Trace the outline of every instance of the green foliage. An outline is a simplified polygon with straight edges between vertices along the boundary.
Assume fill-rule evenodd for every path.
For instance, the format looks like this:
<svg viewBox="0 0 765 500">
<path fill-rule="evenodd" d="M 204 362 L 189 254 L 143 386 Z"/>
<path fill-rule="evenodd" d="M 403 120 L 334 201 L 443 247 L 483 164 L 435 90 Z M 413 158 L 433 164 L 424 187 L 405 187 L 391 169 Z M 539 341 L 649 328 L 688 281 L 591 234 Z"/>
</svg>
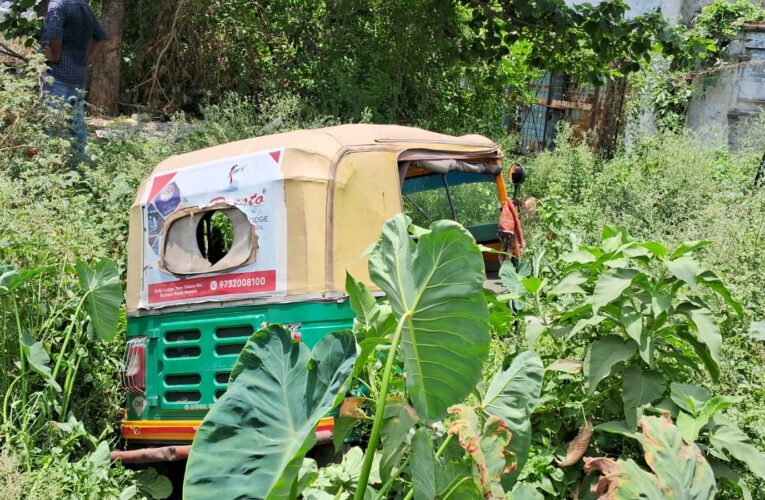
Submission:
<svg viewBox="0 0 765 500">
<path fill-rule="evenodd" d="M 521 39 L 530 44 L 531 49 L 528 60 L 535 67 L 557 70 L 578 76 L 585 80 L 602 83 L 608 78 L 637 71 L 650 62 L 655 48 L 670 56 L 694 49 L 704 54 L 706 44 L 682 36 L 679 30 L 672 29 L 663 18 L 659 10 L 627 19 L 628 4 L 621 0 L 586 3 L 570 6 L 562 0 L 549 0 L 533 2 L 520 2 L 500 0 L 479 3 L 481 8 L 476 9 L 471 25 L 476 30 L 486 30 L 479 46 L 483 53 L 496 56 Z M 463 0 L 461 4 L 474 5 L 478 2 Z"/>
<path fill-rule="evenodd" d="M 765 8 L 758 4 L 745 0 L 739 0 L 732 2 L 721 0 L 716 0 L 711 4 L 705 7 L 700 15 L 694 20 L 692 29 L 702 37 L 715 40 L 719 52 L 728 47 L 731 42 L 739 33 L 744 23 L 748 21 L 757 21 L 765 19 Z"/>
<path fill-rule="evenodd" d="M 640 497 L 655 498 L 704 500 L 714 498 L 716 487 L 712 469 L 697 446 L 691 442 L 684 442 L 679 431 L 667 415 L 662 418 L 654 417 L 645 417 L 639 422 L 643 433 L 635 435 L 644 450 L 645 459 L 653 474 L 641 469 L 634 460 L 615 460 L 608 458 L 589 458 L 585 463 L 585 469 L 589 472 L 597 471 L 603 473 L 595 487 L 597 494 L 616 499 L 631 499 Z"/>
<path fill-rule="evenodd" d="M 286 92 L 301 97 L 301 112 L 338 117 L 344 121 L 389 122 L 417 124 L 446 131 L 482 131 L 500 136 L 503 117 L 528 96 L 527 81 L 535 72 L 525 62 L 530 46 L 521 42 L 513 45 L 506 55 L 490 62 L 470 56 L 469 50 L 484 34 L 468 26 L 474 7 L 430 0 L 345 1 L 341 2 L 272 1 L 258 6 L 239 1 L 157 3 L 143 0 L 128 3 L 123 84 L 129 102 L 171 109 L 195 110 L 207 99 L 215 103 L 230 92 L 255 96 L 255 103 Z M 168 38 L 166 27 L 172 25 L 177 36 Z"/>
<path fill-rule="evenodd" d="M 631 439 L 620 440 L 620 436 L 631 436 L 635 427 L 624 422 L 662 408 L 671 410 L 690 437 L 706 416 L 679 409 L 670 396 L 679 383 L 707 388 L 705 398 L 745 398 L 717 414 L 701 427 L 697 437 L 725 492 L 759 491 L 762 483 L 750 472 L 747 463 L 726 452 L 711 451 L 710 428 L 723 418 L 739 427 L 756 451 L 765 448 L 760 381 L 764 356 L 760 341 L 756 341 L 757 324 L 765 314 L 758 290 L 765 285 L 760 269 L 765 265 L 762 222 L 765 208 L 763 193 L 749 188 L 760 154 L 755 145 L 762 143 L 762 122 L 754 121 L 743 149 L 733 152 L 713 140 L 699 138 L 688 132 L 662 133 L 657 137 L 643 140 L 611 160 L 599 160 L 582 146 L 560 142 L 557 149 L 527 160 L 527 193 L 540 198 L 538 217 L 524 227 L 542 279 L 548 281 L 539 297 L 543 308 L 549 299 L 591 323 L 599 321 L 584 310 L 575 309 L 594 290 L 590 275 L 565 270 L 576 261 L 598 261 L 591 249 L 602 240 L 602 225 L 618 223 L 637 236 L 640 243 L 665 241 L 666 255 L 660 245 L 648 244 L 644 249 L 650 253 L 648 270 L 680 283 L 679 294 L 697 296 L 713 314 L 696 316 L 706 333 L 713 332 L 715 321 L 720 333 L 707 338 L 719 344 L 717 362 L 706 354 L 690 312 L 680 308 L 672 321 L 688 325 L 688 333 L 681 327 L 683 339 L 676 339 L 669 358 L 654 348 L 654 369 L 638 354 L 629 362 L 614 365 L 610 375 L 601 381 L 592 397 L 587 396 L 581 365 L 587 353 L 581 340 L 615 334 L 639 348 L 634 314 L 620 315 L 618 327 L 606 320 L 586 326 L 569 340 L 565 338 L 573 329 L 557 327 L 558 313 L 537 316 L 546 320 L 528 323 L 525 333 L 542 355 L 547 368 L 540 405 L 535 409 L 532 447 L 528 463 L 521 477 L 551 495 L 567 491 L 580 481 L 577 471 L 569 469 L 563 473 L 548 463 L 565 452 L 562 443 L 570 439 L 585 419 L 593 419 L 597 429 L 589 448 L 626 457 L 636 457 Z M 701 281 L 690 256 L 704 269 L 715 269 L 723 288 L 701 271 Z M 524 307 L 536 307 L 537 294 L 527 292 L 521 279 L 521 294 L 525 296 Z M 691 247 L 681 242 L 712 240 L 689 253 L 681 254 Z M 645 337 L 645 316 L 641 313 L 640 333 Z M 717 385 L 711 381 L 716 366 L 720 369 Z M 519 280 L 511 280 L 508 290 L 517 289 Z M 625 293 L 640 286 L 634 279 Z M 558 285 L 569 293 L 551 293 Z M 728 301 L 726 289 L 740 305 Z M 673 257 L 672 245 L 680 250 Z M 614 304 L 625 304 L 623 296 Z M 691 363 L 680 361 L 690 355 Z M 697 347 L 686 343 L 696 339 Z"/>
<path fill-rule="evenodd" d="M 400 215 L 383 226 L 383 236 L 370 257 L 369 269 L 371 278 L 387 295 L 401 331 L 401 349 L 407 381 L 407 391 L 419 416 L 427 421 L 437 420 L 446 415 L 446 409 L 469 394 L 481 376 L 481 364 L 485 360 L 489 345 L 488 314 L 482 293 L 483 273 L 483 261 L 479 250 L 468 233 L 456 223 L 444 221 L 435 222 L 428 232 L 420 237 L 416 245 L 410 239 L 408 229 L 410 222 L 406 216 Z"/>
<path fill-rule="evenodd" d="M 252 335 L 232 370 L 227 390 L 205 417 L 195 437 L 185 476 L 185 498 L 208 498 L 222 491 L 238 496 L 254 496 L 260 498 L 285 497 L 292 490 L 305 455 L 315 443 L 315 430 L 321 418 L 339 404 L 345 392 L 356 356 L 356 347 L 350 332 L 327 335 L 310 351 L 304 344 L 292 340 L 290 333 L 280 326 L 269 326 Z"/>
</svg>

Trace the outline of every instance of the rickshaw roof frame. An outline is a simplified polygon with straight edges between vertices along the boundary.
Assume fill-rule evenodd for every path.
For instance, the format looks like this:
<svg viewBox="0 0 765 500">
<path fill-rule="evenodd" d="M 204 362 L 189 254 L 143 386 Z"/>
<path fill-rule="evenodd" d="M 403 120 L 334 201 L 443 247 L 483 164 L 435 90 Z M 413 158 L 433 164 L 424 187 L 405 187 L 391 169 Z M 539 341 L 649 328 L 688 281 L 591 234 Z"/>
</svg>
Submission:
<svg viewBox="0 0 765 500">
<path fill-rule="evenodd" d="M 300 237 L 305 246 L 302 250 L 316 252 L 318 261 L 325 260 L 323 283 L 305 277 L 305 282 L 293 287 L 290 271 L 292 257 L 299 256 L 300 249 L 294 249 L 291 241 L 287 246 L 287 295 L 280 297 L 254 297 L 243 302 L 255 304 L 294 301 L 304 296 L 307 300 L 336 299 L 344 294 L 334 275 L 335 259 L 333 252 L 336 179 L 339 165 L 356 153 L 381 153 L 374 161 L 389 162 L 398 179 L 398 162 L 442 158 L 483 159 L 497 161 L 502 157 L 497 144 L 481 135 L 468 135 L 457 137 L 405 126 L 389 125 L 351 124 L 316 129 L 300 130 L 241 140 L 171 157 L 159 163 L 139 188 L 135 201 L 131 207 L 128 262 L 127 311 L 132 316 L 141 311 L 188 309 L 189 304 L 182 306 L 157 306 L 147 310 L 139 306 L 143 275 L 130 269 L 143 269 L 143 229 L 142 204 L 147 186 L 155 176 L 270 150 L 283 149 L 282 170 L 288 214 L 287 219 L 291 239 L 293 217 L 299 217 L 295 226 L 298 230 L 308 231 L 311 224 L 316 223 L 325 234 L 323 249 L 318 247 L 318 237 L 309 244 L 307 232 Z M 289 207 L 290 191 L 300 189 L 300 185 L 306 186 L 299 196 L 306 196 L 310 188 L 311 201 L 301 200 L 304 206 Z M 197 304 L 203 307 L 239 303 L 243 300 L 230 299 Z M 315 207 L 317 203 L 324 205 L 319 211 L 322 219 L 308 220 L 320 215 L 306 213 L 308 205 Z M 317 182 L 324 185 L 320 199 L 315 187 Z M 380 190 L 379 186 L 370 185 L 362 188 L 371 191 Z"/>
</svg>

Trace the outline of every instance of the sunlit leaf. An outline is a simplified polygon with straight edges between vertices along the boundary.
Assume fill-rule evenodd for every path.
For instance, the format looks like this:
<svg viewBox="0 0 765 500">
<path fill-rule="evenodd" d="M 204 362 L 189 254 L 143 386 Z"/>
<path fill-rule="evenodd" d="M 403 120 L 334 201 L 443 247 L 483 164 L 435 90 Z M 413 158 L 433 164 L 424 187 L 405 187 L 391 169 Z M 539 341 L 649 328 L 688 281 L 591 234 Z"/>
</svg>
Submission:
<svg viewBox="0 0 765 500">
<path fill-rule="evenodd" d="M 682 409 L 694 415 L 696 415 L 706 403 L 710 399 L 711 395 L 707 389 L 695 385 L 672 382 L 670 385 L 670 396 L 673 402 Z"/>
<path fill-rule="evenodd" d="M 293 341 L 289 332 L 280 326 L 271 325 L 251 336 L 235 364 L 227 390 L 206 415 L 195 437 L 185 474 L 184 499 L 218 498 L 223 491 L 230 498 L 271 498 L 288 496 L 296 480 L 305 455 L 315 442 L 315 429 L 320 420 L 341 401 L 345 393 L 356 355 L 356 343 L 349 331 L 326 335 L 311 351 L 302 343 Z"/>
<path fill-rule="evenodd" d="M 582 372 L 583 365 L 581 361 L 577 360 L 567 359 L 558 359 L 549 365 L 546 369 L 548 371 L 553 371 L 566 373 L 573 374 L 577 374 Z"/>
<path fill-rule="evenodd" d="M 173 490 L 172 484 L 168 477 L 161 475 L 153 468 L 149 468 L 137 472 L 134 477 L 138 484 L 138 490 L 148 498 L 158 500 L 167 498 L 172 494 Z"/>
<path fill-rule="evenodd" d="M 629 359 L 636 354 L 637 350 L 634 343 L 625 341 L 619 337 L 615 336 L 607 336 L 597 340 L 591 344 L 587 352 L 584 363 L 584 376 L 588 394 L 593 394 L 599 382 L 603 380 L 610 372 L 614 365 L 621 362 Z"/>
<path fill-rule="evenodd" d="M 639 273 L 636 269 L 614 268 L 606 271 L 601 274 L 596 284 L 592 297 L 593 310 L 595 314 L 600 308 L 619 298 L 625 290 L 629 287 L 633 280 Z"/>
<path fill-rule="evenodd" d="M 116 263 L 110 260 L 103 260 L 97 263 L 91 268 L 83 260 L 78 260 L 75 266 L 81 290 L 85 297 L 84 305 L 93 325 L 96 334 L 103 340 L 111 340 L 119 322 L 119 315 L 123 297 L 123 292 Z"/>
<path fill-rule="evenodd" d="M 749 335 L 753 338 L 757 340 L 765 341 L 765 321 L 758 322 L 751 322 L 749 330 Z"/>
<path fill-rule="evenodd" d="M 580 270 L 575 270 L 566 275 L 551 289 L 548 295 L 584 294 L 585 292 L 580 285 L 588 281 L 588 275 L 584 272 Z"/>
<path fill-rule="evenodd" d="M 684 303 L 677 308 L 678 312 L 685 314 L 691 321 L 694 327 L 697 338 L 709 348 L 709 352 L 716 363 L 720 364 L 720 357 L 722 346 L 722 338 L 719 326 L 713 315 L 708 309 L 695 306 L 689 303 Z"/>
<path fill-rule="evenodd" d="M 697 278 L 705 269 L 693 258 L 689 256 L 683 256 L 673 260 L 668 260 L 665 262 L 667 267 L 674 276 L 687 284 L 694 293 L 697 287 Z"/>
<path fill-rule="evenodd" d="M 522 470 L 527 459 L 531 442 L 531 427 L 530 418 L 534 408 L 539 400 L 544 369 L 540 358 L 535 352 L 525 351 L 515 357 L 508 369 L 498 373 L 492 380 L 482 401 L 482 407 L 487 414 L 493 415 L 501 418 L 511 431 L 513 436 L 509 448 L 516 455 L 517 469 L 503 477 L 503 485 L 508 490 Z"/>
<path fill-rule="evenodd" d="M 368 329 L 373 327 L 380 312 L 378 305 L 375 299 L 363 283 L 359 282 L 348 273 L 346 273 L 346 291 L 349 297 L 349 303 L 351 307 L 356 314 L 356 321 L 364 328 Z"/>
<path fill-rule="evenodd" d="M 385 223 L 381 238 L 369 260 L 369 271 L 373 281 L 387 294 L 396 317 L 403 325 L 400 349 L 405 367 L 407 392 L 419 417 L 427 421 L 435 421 L 445 416 L 448 407 L 460 401 L 472 391 L 481 376 L 481 367 L 488 354 L 489 342 L 489 313 L 483 293 L 484 269 L 482 256 L 471 235 L 457 223 L 450 221 L 439 221 L 432 224 L 429 233 L 422 236 L 415 245 L 407 233 L 409 218 L 401 214 Z"/>
</svg>

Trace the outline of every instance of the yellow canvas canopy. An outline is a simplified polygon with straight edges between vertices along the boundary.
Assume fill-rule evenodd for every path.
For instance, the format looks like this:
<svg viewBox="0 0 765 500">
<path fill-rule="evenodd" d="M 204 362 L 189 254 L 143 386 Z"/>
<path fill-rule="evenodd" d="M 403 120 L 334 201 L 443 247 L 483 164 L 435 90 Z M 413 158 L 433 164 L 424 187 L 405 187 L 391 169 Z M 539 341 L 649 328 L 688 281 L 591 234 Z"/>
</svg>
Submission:
<svg viewBox="0 0 765 500">
<path fill-rule="evenodd" d="M 184 203 L 184 197 L 171 198 L 173 214 L 166 216 L 163 228 L 147 228 L 153 222 L 146 214 L 163 180 L 210 165 L 228 173 L 230 183 L 242 159 L 254 158 L 253 166 L 267 153 L 274 161 L 280 177 L 276 186 L 281 186 L 285 221 L 281 241 L 271 243 L 284 257 L 284 276 L 278 294 L 253 296 L 249 302 L 330 299 L 343 296 L 346 270 L 374 289 L 368 277 L 365 250 L 378 238 L 384 221 L 402 211 L 400 167 L 404 165 L 435 170 L 470 170 L 486 164 L 497 165 L 500 153 L 497 145 L 483 136 L 474 135 L 456 137 L 400 126 L 359 124 L 290 132 L 243 140 L 169 158 L 158 165 L 150 177 L 140 187 L 130 213 L 127 297 L 127 309 L 130 314 L 166 305 L 149 306 L 145 300 L 147 287 L 145 270 L 152 247 L 147 241 L 148 230 L 159 232 L 154 248 L 161 259 L 156 273 L 174 273 L 175 284 L 193 284 L 197 278 L 189 270 L 194 266 L 184 262 L 169 263 L 164 260 L 182 250 L 174 246 L 168 227 L 179 236 L 189 232 L 181 227 L 169 225 L 179 216 L 195 211 Z M 254 249 L 265 248 L 261 236 L 242 231 Z M 248 264 L 258 259 L 255 251 L 243 250 L 242 257 Z M 216 197 L 215 187 L 210 183 L 210 202 L 224 200 L 225 196 Z M 209 269 L 207 273 L 218 273 L 226 266 L 225 262 Z M 233 295 L 211 300 L 244 300 L 241 296 Z M 195 186 L 196 191 L 207 189 L 205 185 Z"/>
</svg>

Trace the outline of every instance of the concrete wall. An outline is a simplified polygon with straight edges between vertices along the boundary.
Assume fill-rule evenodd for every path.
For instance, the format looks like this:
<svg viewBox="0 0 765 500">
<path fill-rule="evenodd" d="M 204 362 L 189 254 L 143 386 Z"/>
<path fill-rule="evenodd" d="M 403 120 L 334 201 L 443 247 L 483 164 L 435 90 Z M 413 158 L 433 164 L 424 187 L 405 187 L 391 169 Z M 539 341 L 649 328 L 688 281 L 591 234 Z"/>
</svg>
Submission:
<svg viewBox="0 0 765 500">
<path fill-rule="evenodd" d="M 747 25 L 740 36 L 731 46 L 728 52 L 729 64 L 734 65 L 730 69 L 713 73 L 700 79 L 690 103 L 687 122 L 689 126 L 709 136 L 723 139 L 734 147 L 738 145 L 745 132 L 747 121 L 765 110 L 765 25 Z"/>
</svg>

